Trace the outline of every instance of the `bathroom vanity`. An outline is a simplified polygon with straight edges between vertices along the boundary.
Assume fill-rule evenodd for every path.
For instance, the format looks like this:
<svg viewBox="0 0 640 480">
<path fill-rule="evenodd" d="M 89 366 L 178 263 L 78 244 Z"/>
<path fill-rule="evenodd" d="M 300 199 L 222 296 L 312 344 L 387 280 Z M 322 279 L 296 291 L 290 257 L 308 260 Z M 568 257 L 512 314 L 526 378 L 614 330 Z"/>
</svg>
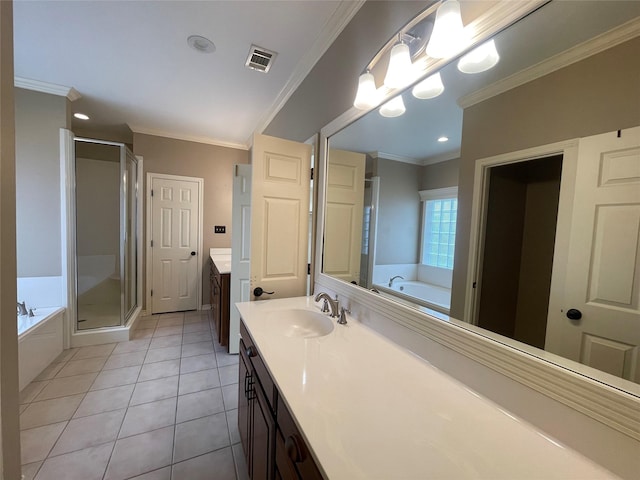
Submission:
<svg viewBox="0 0 640 480">
<path fill-rule="evenodd" d="M 210 297 L 214 323 L 219 343 L 223 346 L 228 346 L 229 342 L 230 300 L 230 282 L 231 260 L 231 249 L 227 248 L 210 248 Z"/>
<path fill-rule="evenodd" d="M 238 423 L 251 478 L 328 478 L 332 479 L 375 478 L 615 478 L 613 474 L 564 446 L 485 399 L 423 360 L 398 346 L 349 316 L 347 325 L 339 325 L 320 310 L 311 296 L 237 304 L 241 317 L 239 400 Z"/>
</svg>

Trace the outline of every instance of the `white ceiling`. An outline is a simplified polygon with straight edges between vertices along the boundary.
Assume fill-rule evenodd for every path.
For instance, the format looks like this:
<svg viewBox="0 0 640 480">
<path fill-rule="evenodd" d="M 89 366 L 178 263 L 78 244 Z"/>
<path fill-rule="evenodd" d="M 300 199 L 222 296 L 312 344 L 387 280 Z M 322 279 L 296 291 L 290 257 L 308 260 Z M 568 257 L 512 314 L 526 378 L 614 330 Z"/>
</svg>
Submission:
<svg viewBox="0 0 640 480">
<path fill-rule="evenodd" d="M 134 131 L 233 146 L 246 147 L 254 130 L 263 128 L 360 7 L 360 1 L 305 0 L 282 1 L 36 1 L 17 0 L 14 4 L 15 77 L 75 88 L 83 96 L 71 104 L 74 111 L 82 111 L 91 117 L 91 127 L 115 132 L 126 131 L 126 124 Z M 251 44 L 278 52 L 270 73 L 265 74 L 248 69 L 244 66 Z M 213 54 L 200 54 L 187 45 L 187 37 L 194 34 L 205 36 L 214 42 L 217 48 Z"/>
</svg>

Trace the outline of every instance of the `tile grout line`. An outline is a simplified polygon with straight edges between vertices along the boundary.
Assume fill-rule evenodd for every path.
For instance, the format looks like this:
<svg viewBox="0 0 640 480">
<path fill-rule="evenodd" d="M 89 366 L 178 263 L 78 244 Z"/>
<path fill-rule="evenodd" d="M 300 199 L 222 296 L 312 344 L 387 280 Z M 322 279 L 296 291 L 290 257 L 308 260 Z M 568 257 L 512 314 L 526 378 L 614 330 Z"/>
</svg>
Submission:
<svg viewBox="0 0 640 480">
<path fill-rule="evenodd" d="M 156 326 L 153 331 L 148 343 L 144 349 L 120 353 L 113 353 L 119 344 L 124 342 L 118 342 L 114 344 L 108 355 L 89 356 L 82 359 L 77 358 L 83 347 L 79 347 L 73 354 L 63 361 L 59 362 L 52 362 L 52 364 L 63 364 L 52 378 L 40 380 L 45 383 L 39 391 L 35 394 L 31 400 L 20 405 L 25 405 L 23 413 L 34 403 L 49 401 L 82 394 L 82 396 L 77 406 L 73 411 L 70 418 L 64 421 L 66 424 L 61 432 L 54 441 L 46 456 L 42 461 L 35 473 L 35 476 L 39 474 L 45 462 L 50 458 L 54 458 L 89 448 L 93 448 L 105 445 L 113 441 L 113 445 L 102 476 L 104 478 L 109 465 L 112 459 L 116 442 L 120 440 L 119 436 L 122 431 L 123 426 L 133 398 L 133 394 L 136 388 L 139 383 L 145 383 L 140 381 L 141 373 L 149 354 L 151 347 L 151 343 L 158 327 Z M 119 410 L 125 410 L 123 417 L 114 440 L 108 441 L 66 452 L 59 455 L 51 456 L 51 453 L 59 441 L 61 437 L 67 430 L 70 423 L 74 420 L 78 420 L 105 413 L 112 412 Z M 98 377 L 104 372 L 108 372 L 112 370 L 116 370 L 115 368 L 105 369 L 105 367 L 111 358 L 120 355 L 134 354 L 140 351 L 144 351 L 144 356 L 135 382 L 131 384 L 116 385 L 109 387 L 99 388 L 95 390 L 90 390 L 96 383 Z M 211 388 L 206 388 L 184 394 L 186 395 L 219 388 L 221 392 L 223 387 L 219 369 L 220 367 L 217 361 L 219 352 L 215 349 L 215 339 L 212 330 L 210 315 L 206 315 L 205 321 L 202 320 L 203 316 L 197 321 L 189 323 L 207 323 L 206 330 L 197 330 L 193 332 L 185 333 L 184 328 L 186 316 L 182 313 L 182 330 L 180 348 L 180 353 L 177 378 L 176 405 L 174 414 L 173 429 L 172 457 L 171 464 L 169 465 L 156 468 L 156 470 L 170 466 L 172 471 L 175 460 L 176 425 L 208 416 L 208 415 L 201 416 L 181 422 L 177 422 L 178 407 L 180 380 L 182 376 L 181 370 L 183 357 L 184 337 L 188 335 L 208 330 L 210 339 L 207 341 L 211 343 L 213 351 L 198 353 L 189 357 L 211 354 L 216 361 L 216 367 L 219 384 L 215 387 Z M 133 390 L 125 407 L 114 409 L 74 418 L 83 403 L 91 392 L 97 392 L 113 388 L 121 387 L 134 384 Z M 96 376 L 91 383 L 88 390 L 84 392 L 72 393 L 46 399 L 42 400 L 35 400 L 49 384 L 54 380 L 96 373 Z M 101 358 L 105 357 L 101 367 L 97 372 L 93 372 L 78 373 L 74 375 L 60 377 L 56 376 L 71 362 L 75 360 L 80 360 Z M 230 449 L 233 457 L 233 444 L 229 427 L 229 422 L 226 413 L 228 409 L 222 394 L 222 404 L 223 409 L 220 413 L 224 413 L 229 441 L 228 446 Z M 227 447 L 221 447 L 184 460 L 184 461 L 216 451 Z M 59 422 L 46 423 L 35 428 L 51 425 Z M 209 370 L 210 369 L 197 370 L 193 372 L 188 372 L 189 374 Z M 158 400 L 151 400 L 137 405 L 144 405 Z M 168 377 L 160 377 L 148 380 L 151 381 Z M 166 428 L 170 425 L 148 431 L 151 432 L 162 428 Z M 117 368 L 125 368 L 138 365 L 130 365 Z M 162 359 L 157 362 L 150 362 L 149 365 L 163 361 Z M 230 368 L 234 364 L 224 365 Z M 145 474 L 149 472 L 142 472 L 137 475 Z M 179 325 L 167 325 L 170 327 Z M 141 341 L 146 339 L 137 339 Z M 201 343 L 207 343 L 206 340 Z M 194 344 L 199 342 L 190 342 Z M 159 338 L 165 337 L 161 335 Z"/>
</svg>

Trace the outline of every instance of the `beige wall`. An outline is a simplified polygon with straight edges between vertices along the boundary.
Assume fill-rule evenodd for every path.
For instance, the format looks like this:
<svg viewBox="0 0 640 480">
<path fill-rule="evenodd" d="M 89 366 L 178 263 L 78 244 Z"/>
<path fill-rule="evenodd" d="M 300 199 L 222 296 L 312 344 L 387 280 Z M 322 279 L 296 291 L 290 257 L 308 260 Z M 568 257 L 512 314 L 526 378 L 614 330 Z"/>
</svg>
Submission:
<svg viewBox="0 0 640 480">
<path fill-rule="evenodd" d="M 379 207 L 376 234 L 376 265 L 401 264 L 414 264 L 418 262 L 421 218 L 421 203 L 419 195 L 420 177 L 420 166 L 379 158 L 374 163 L 375 174 L 380 177 Z"/>
<path fill-rule="evenodd" d="M 640 81 L 640 37 L 468 108 L 464 110 L 460 172 L 457 238 L 452 293 L 451 315 L 457 318 L 463 318 L 470 235 L 474 169 L 476 160 L 499 154 L 640 125 L 640 97 L 637 92 Z"/>
<path fill-rule="evenodd" d="M 202 304 L 209 304 L 209 249 L 213 247 L 231 247 L 232 188 L 234 164 L 249 164 L 249 152 L 243 150 L 135 133 L 134 138 L 134 154 L 143 156 L 143 182 L 146 182 L 146 174 L 150 172 L 204 178 L 203 246 L 204 251 L 201 257 L 203 268 L 203 291 Z M 143 251 L 143 292 L 146 292 L 146 251 Z M 214 225 L 226 225 L 226 234 L 213 234 Z M 148 244 L 143 232 L 143 246 Z M 146 183 L 142 191 L 146 193 Z M 146 217 L 142 224 L 146 225 Z"/>
<path fill-rule="evenodd" d="M 23 89 L 15 89 L 16 161 L 16 202 L 17 268 L 19 277 L 48 276 L 58 276 L 62 274 L 61 259 L 61 222 L 59 129 L 69 127 L 69 111 L 67 98 Z"/>
<path fill-rule="evenodd" d="M 453 159 L 451 160 L 442 162 L 422 167 L 421 172 L 421 179 L 420 190 L 426 190 L 450 187 L 457 186 L 459 178 L 459 159 Z"/>
<path fill-rule="evenodd" d="M 20 451 L 18 393 L 18 355 L 17 324 L 15 315 L 16 287 L 15 173 L 15 159 L 13 41 L 13 3 L 3 0 L 0 4 L 0 431 L 0 478 L 8 480 L 20 479 Z"/>
<path fill-rule="evenodd" d="M 120 166 L 119 162 L 105 161 L 76 157 L 76 223 L 77 241 L 76 256 L 99 255 L 113 255 L 115 259 L 119 259 L 120 245 Z M 116 271 L 119 271 L 119 262 L 116 262 Z M 119 160 L 119 150 L 116 154 Z"/>
</svg>

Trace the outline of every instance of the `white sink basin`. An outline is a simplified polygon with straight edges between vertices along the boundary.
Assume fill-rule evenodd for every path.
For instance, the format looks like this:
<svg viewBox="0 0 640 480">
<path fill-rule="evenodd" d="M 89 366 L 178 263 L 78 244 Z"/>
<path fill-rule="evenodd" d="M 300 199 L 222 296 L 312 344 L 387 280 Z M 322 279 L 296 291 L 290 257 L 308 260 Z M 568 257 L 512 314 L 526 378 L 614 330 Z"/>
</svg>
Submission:
<svg viewBox="0 0 640 480">
<path fill-rule="evenodd" d="M 310 338 L 324 336 L 332 332 L 336 323 L 328 316 L 314 311 L 302 309 L 293 309 L 273 312 L 268 315 L 268 321 L 276 328 L 282 329 L 283 335 L 288 337 L 305 338 Z"/>
</svg>

